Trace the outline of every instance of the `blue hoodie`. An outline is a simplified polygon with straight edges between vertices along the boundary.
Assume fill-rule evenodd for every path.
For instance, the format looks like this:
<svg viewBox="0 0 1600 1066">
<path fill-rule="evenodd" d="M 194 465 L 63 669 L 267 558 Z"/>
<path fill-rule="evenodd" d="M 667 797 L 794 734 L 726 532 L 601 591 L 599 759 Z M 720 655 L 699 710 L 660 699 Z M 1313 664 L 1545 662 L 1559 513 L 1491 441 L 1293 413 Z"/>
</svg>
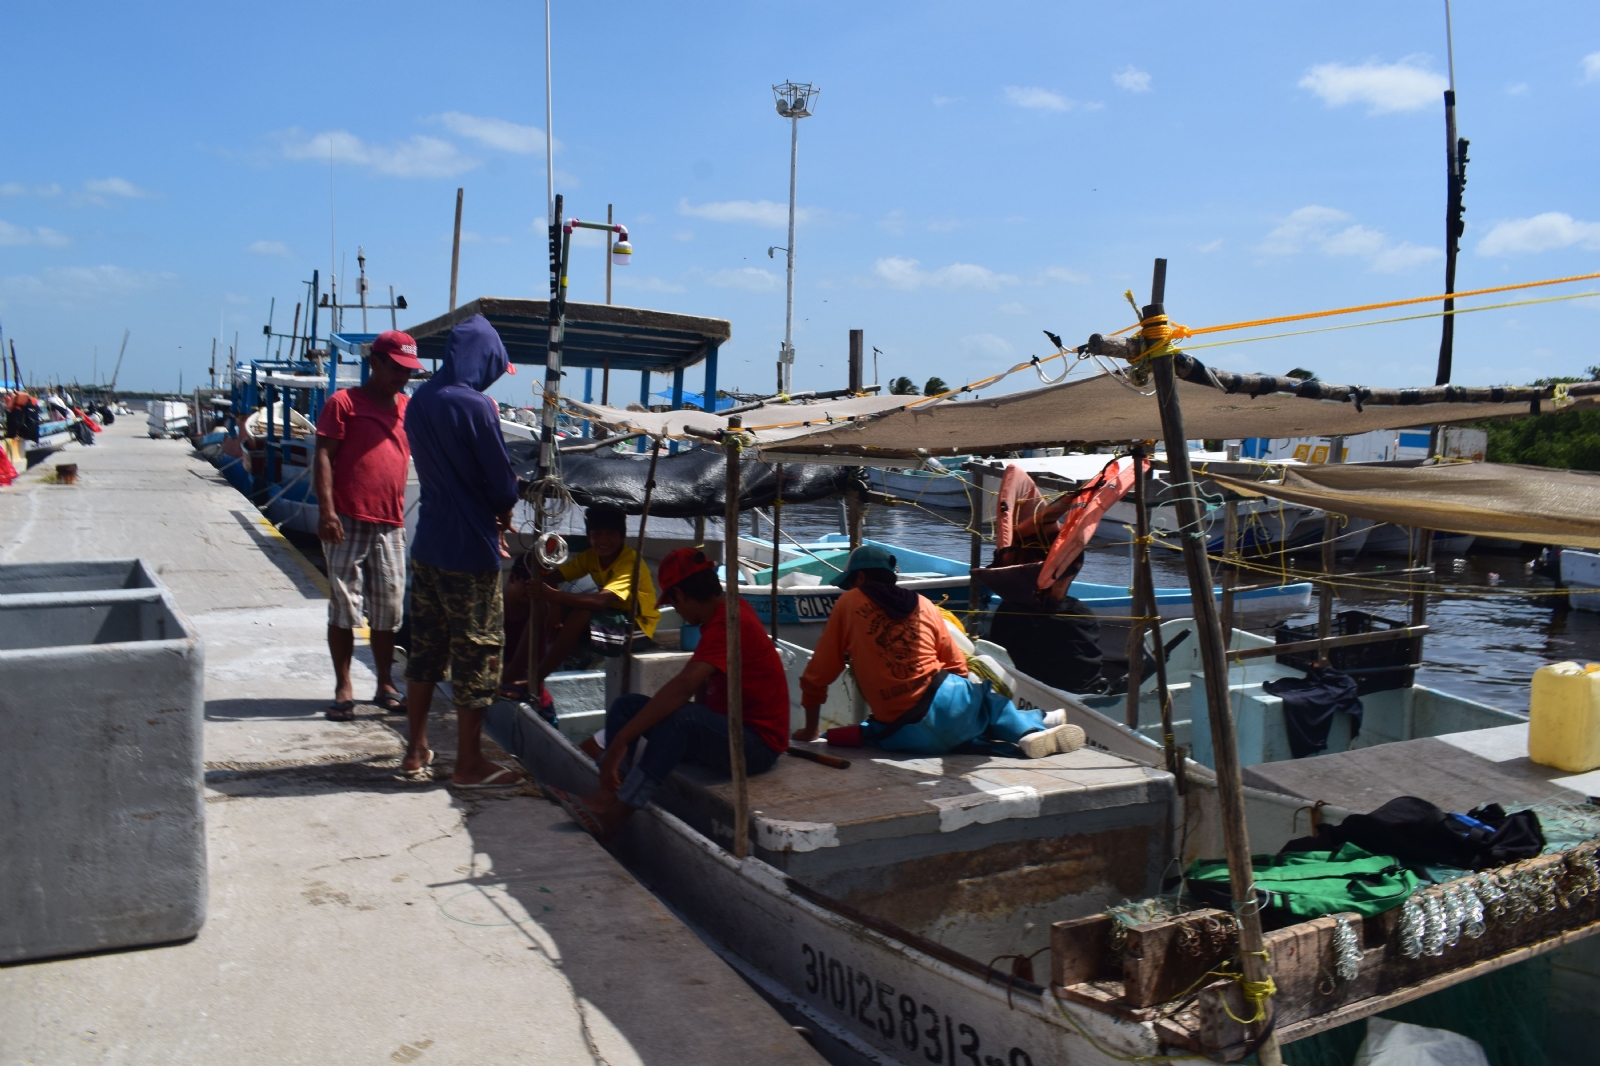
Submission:
<svg viewBox="0 0 1600 1066">
<path fill-rule="evenodd" d="M 497 404 L 482 393 L 505 373 L 510 361 L 499 335 L 483 316 L 477 315 L 458 323 L 450 332 L 439 371 L 417 391 L 406 407 L 405 426 L 421 487 L 420 508 L 412 558 L 446 570 L 466 572 L 494 571 L 502 568 L 496 517 L 511 509 L 517 501 L 517 486 L 499 425 Z"/>
</svg>

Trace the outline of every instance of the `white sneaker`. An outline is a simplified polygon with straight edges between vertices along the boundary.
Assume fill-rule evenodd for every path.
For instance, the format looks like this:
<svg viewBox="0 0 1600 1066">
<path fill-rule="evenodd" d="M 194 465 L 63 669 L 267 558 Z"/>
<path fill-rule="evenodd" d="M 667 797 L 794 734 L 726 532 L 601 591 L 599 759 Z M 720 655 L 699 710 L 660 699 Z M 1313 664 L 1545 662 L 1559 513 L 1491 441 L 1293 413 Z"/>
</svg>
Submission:
<svg viewBox="0 0 1600 1066">
<path fill-rule="evenodd" d="M 1062 724 L 1024 736 L 1017 742 L 1025 758 L 1033 759 L 1044 758 L 1054 754 L 1070 752 L 1082 747 L 1086 739 L 1084 731 L 1081 727 L 1069 724 Z"/>
<path fill-rule="evenodd" d="M 1067 720 L 1066 710 L 1062 708 L 1044 713 L 1043 726 L 1047 729 L 1066 724 Z"/>
</svg>

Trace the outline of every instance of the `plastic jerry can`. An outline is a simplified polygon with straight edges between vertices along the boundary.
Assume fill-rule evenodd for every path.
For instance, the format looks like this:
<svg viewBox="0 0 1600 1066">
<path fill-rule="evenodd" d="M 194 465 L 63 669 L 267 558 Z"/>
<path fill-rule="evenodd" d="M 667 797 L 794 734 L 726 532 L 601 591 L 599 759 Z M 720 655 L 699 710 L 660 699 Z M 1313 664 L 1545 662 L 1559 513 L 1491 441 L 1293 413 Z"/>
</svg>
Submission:
<svg viewBox="0 0 1600 1066">
<path fill-rule="evenodd" d="M 1563 662 L 1539 668 L 1533 675 L 1530 710 L 1529 755 L 1534 762 L 1575 773 L 1586 772 L 1600 767 L 1600 664 L 1581 666 L 1574 662 Z"/>
</svg>

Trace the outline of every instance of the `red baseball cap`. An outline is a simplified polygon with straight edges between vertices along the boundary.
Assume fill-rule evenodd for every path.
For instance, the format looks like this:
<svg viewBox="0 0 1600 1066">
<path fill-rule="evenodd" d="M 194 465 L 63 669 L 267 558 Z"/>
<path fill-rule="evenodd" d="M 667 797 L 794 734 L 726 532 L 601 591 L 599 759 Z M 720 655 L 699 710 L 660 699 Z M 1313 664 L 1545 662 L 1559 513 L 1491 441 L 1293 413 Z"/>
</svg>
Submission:
<svg viewBox="0 0 1600 1066">
<path fill-rule="evenodd" d="M 716 565 L 701 550 L 690 548 L 678 548 L 666 555 L 658 569 L 658 576 L 663 594 L 694 574 L 715 569 Z"/>
<path fill-rule="evenodd" d="M 385 355 L 398 365 L 413 370 L 424 369 L 417 354 L 418 350 L 415 340 L 407 333 L 395 330 L 382 332 L 371 344 L 371 353 Z"/>
</svg>

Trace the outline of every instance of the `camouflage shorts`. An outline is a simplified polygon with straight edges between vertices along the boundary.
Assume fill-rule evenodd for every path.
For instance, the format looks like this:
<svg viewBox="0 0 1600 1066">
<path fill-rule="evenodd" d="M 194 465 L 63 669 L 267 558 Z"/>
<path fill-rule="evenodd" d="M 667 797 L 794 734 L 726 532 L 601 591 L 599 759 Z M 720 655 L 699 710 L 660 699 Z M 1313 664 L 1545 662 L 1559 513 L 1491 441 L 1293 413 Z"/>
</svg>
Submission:
<svg viewBox="0 0 1600 1066">
<path fill-rule="evenodd" d="M 483 708 L 494 702 L 499 691 L 504 633 L 504 609 L 500 571 L 470 572 L 449 571 L 412 559 L 411 641 L 406 671 L 407 681 L 429 683 L 451 681 L 454 704 L 459 708 Z"/>
</svg>

